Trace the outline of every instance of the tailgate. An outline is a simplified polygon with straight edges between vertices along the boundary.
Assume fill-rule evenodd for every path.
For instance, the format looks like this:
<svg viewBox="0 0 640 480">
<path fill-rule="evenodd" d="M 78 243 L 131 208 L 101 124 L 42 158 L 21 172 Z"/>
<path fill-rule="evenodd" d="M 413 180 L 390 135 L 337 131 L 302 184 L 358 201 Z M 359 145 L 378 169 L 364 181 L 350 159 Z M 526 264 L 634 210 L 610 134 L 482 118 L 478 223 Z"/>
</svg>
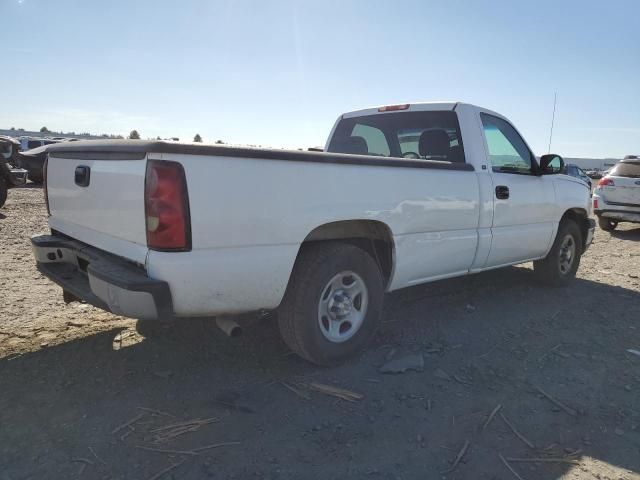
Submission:
<svg viewBox="0 0 640 480">
<path fill-rule="evenodd" d="M 144 198 L 146 159 L 146 152 L 122 152 L 116 155 L 89 149 L 83 152 L 81 145 L 74 145 L 72 149 L 51 149 L 49 153 L 46 182 L 50 213 L 49 223 L 51 228 L 90 245 L 144 265 L 147 253 Z"/>
<path fill-rule="evenodd" d="M 640 207 L 640 178 L 635 179 L 615 177 L 611 177 L 615 184 L 615 186 L 607 186 L 602 188 L 602 195 L 608 204 L 635 207 Z"/>
<path fill-rule="evenodd" d="M 607 178 L 613 181 L 613 186 L 604 186 L 602 189 L 602 195 L 607 203 L 621 206 L 640 207 L 640 161 L 635 161 L 623 160 L 617 164 Z"/>
</svg>

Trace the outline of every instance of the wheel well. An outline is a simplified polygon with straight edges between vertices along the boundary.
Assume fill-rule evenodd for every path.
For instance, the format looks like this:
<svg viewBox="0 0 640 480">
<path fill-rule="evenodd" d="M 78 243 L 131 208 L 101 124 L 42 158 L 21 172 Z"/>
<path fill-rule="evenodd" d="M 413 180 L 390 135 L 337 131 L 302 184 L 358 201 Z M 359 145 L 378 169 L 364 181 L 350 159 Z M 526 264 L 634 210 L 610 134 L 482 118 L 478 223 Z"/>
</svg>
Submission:
<svg viewBox="0 0 640 480">
<path fill-rule="evenodd" d="M 309 233 L 302 243 L 301 248 L 311 243 L 323 241 L 343 241 L 356 246 L 368 252 L 377 262 L 385 279 L 385 287 L 389 285 L 393 272 L 395 255 L 393 237 L 390 229 L 385 223 L 372 220 L 350 220 L 327 223 L 318 227 Z"/>
<path fill-rule="evenodd" d="M 586 210 L 578 208 L 574 208 L 566 211 L 561 218 L 560 223 L 566 220 L 572 220 L 577 224 L 580 229 L 582 238 L 582 246 L 584 251 L 586 239 L 587 239 L 589 226 L 588 215 Z"/>
</svg>

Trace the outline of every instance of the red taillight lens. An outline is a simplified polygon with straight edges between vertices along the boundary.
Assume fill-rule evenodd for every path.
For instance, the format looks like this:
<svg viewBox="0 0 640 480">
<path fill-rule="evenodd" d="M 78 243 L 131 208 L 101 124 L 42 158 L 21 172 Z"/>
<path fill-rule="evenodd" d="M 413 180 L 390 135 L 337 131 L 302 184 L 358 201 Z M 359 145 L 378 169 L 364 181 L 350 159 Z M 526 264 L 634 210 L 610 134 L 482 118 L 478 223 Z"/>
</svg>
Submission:
<svg viewBox="0 0 640 480">
<path fill-rule="evenodd" d="M 149 160 L 147 164 L 145 183 L 145 207 L 147 246 L 151 249 L 165 251 L 187 251 L 191 249 L 191 231 L 187 189 L 185 175 L 182 165 L 176 162 L 166 161 Z"/>
<path fill-rule="evenodd" d="M 45 201 L 47 212 L 49 216 L 51 215 L 48 197 L 47 178 L 48 160 L 48 155 L 45 159 L 43 166 L 43 188 Z"/>
<path fill-rule="evenodd" d="M 598 200 L 599 199 L 595 198 L 593 200 L 593 207 L 596 211 L 599 207 L 598 206 Z"/>
<path fill-rule="evenodd" d="M 599 186 L 615 186 L 614 180 L 608 177 L 603 177 L 603 178 L 599 180 L 598 185 Z"/>
</svg>

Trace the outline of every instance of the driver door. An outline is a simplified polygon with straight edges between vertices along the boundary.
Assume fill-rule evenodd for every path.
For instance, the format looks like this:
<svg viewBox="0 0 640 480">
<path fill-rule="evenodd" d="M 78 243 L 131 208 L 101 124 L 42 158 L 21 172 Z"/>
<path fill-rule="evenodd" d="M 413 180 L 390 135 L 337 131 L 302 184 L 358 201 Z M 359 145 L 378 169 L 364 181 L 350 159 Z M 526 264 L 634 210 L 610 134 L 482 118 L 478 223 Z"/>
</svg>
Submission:
<svg viewBox="0 0 640 480">
<path fill-rule="evenodd" d="M 486 266 L 488 268 L 517 263 L 545 256 L 552 239 L 555 193 L 551 178 L 547 176 L 538 176 L 534 173 L 537 166 L 535 158 L 522 138 L 512 125 L 502 118 L 486 113 L 481 113 L 480 117 L 484 134 L 488 162 L 490 166 L 493 185 L 493 197 L 494 213 L 491 231 L 492 235 L 492 242 Z"/>
</svg>

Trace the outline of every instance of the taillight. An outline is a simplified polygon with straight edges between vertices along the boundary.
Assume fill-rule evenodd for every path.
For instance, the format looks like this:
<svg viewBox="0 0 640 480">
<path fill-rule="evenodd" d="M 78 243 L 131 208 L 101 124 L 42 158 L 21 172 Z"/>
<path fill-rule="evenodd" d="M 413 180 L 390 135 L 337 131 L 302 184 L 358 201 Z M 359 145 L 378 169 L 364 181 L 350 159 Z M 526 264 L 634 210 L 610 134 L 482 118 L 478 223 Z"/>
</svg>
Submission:
<svg viewBox="0 0 640 480">
<path fill-rule="evenodd" d="M 595 198 L 593 200 L 593 209 L 596 210 L 599 208 L 598 205 L 598 200 L 599 199 Z"/>
<path fill-rule="evenodd" d="M 598 186 L 615 186 L 614 180 L 608 177 L 604 177 L 600 179 L 598 183 Z"/>
<path fill-rule="evenodd" d="M 48 216 L 51 216 L 50 209 L 48 196 L 47 179 L 48 157 L 48 155 L 45 159 L 43 166 L 43 188 L 46 207 Z"/>
<path fill-rule="evenodd" d="M 151 249 L 163 251 L 187 251 L 191 249 L 191 236 L 190 217 L 186 181 L 183 166 L 177 162 L 150 160 L 147 163 L 145 183 L 145 209 L 147 246 Z"/>
<path fill-rule="evenodd" d="M 383 106 L 378 108 L 378 112 L 385 112 L 392 111 L 407 110 L 410 106 L 410 104 L 401 104 L 397 105 L 393 105 Z"/>
</svg>

